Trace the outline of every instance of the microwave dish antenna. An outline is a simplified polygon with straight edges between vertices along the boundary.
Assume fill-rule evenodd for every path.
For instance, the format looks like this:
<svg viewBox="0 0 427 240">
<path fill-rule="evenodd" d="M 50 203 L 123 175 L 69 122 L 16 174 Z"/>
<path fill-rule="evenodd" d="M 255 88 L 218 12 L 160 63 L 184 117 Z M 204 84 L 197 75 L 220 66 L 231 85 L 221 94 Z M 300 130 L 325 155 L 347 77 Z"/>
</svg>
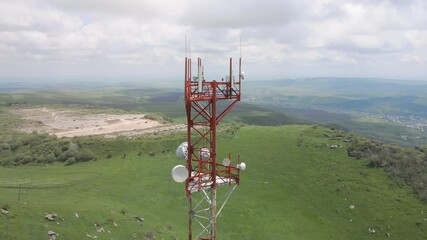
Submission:
<svg viewBox="0 0 427 240">
<path fill-rule="evenodd" d="M 229 158 L 225 158 L 224 160 L 223 158 L 222 164 L 225 166 L 229 166 L 231 164 L 231 160 Z"/>
<path fill-rule="evenodd" d="M 184 142 L 180 144 L 176 150 L 176 155 L 178 159 L 182 160 L 186 160 L 188 155 L 188 143 L 186 142 Z"/>
<path fill-rule="evenodd" d="M 185 182 L 188 177 L 188 171 L 186 167 L 182 165 L 178 165 L 174 167 L 171 172 L 173 180 L 178 183 Z"/>
</svg>

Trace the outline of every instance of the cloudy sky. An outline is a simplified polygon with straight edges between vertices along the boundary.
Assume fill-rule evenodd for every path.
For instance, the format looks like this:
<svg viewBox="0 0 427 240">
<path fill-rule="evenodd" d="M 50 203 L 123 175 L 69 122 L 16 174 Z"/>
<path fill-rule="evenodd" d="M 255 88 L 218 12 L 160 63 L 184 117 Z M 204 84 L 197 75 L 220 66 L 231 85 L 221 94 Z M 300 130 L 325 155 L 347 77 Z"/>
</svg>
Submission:
<svg viewBox="0 0 427 240">
<path fill-rule="evenodd" d="M 261 0 L 218 0 L 212 1 L 184 0 L 178 1 L 166 0 L 0 0 L 0 79 L 100 79 L 105 78 L 121 80 L 126 79 L 137 79 L 142 81 L 166 79 L 179 81 L 183 75 L 183 63 L 185 55 L 185 36 L 190 39 L 191 58 L 203 57 L 207 79 L 217 79 L 226 74 L 229 57 L 239 58 L 239 43 L 242 38 L 244 69 L 247 79 L 254 80 L 309 77 L 371 77 L 400 79 L 427 80 L 427 1 L 423 0 Z"/>
</svg>

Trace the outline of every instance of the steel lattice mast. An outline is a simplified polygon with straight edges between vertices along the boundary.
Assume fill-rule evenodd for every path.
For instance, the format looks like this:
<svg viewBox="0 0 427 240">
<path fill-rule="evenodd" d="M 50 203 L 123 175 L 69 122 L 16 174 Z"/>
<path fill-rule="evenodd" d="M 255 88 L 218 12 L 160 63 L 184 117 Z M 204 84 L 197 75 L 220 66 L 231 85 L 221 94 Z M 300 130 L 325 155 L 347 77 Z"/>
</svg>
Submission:
<svg viewBox="0 0 427 240">
<path fill-rule="evenodd" d="M 240 162 L 240 156 L 237 157 L 237 164 L 233 165 L 230 154 L 224 160 L 218 161 L 217 150 L 217 126 L 226 115 L 241 98 L 241 82 L 244 76 L 241 70 L 241 57 L 239 61 L 239 74 L 237 80 L 233 75 L 233 63 L 230 57 L 230 64 L 229 75 L 221 81 L 205 81 L 204 76 L 204 69 L 202 65 L 202 60 L 198 57 L 197 68 L 197 76 L 192 78 L 192 64 L 190 58 L 185 58 L 185 103 L 187 118 L 187 143 L 181 144 L 177 151 L 178 158 L 180 149 L 184 148 L 186 160 L 185 183 L 189 212 L 189 240 L 198 239 L 216 240 L 216 220 L 232 193 L 240 182 L 240 170 L 244 170 L 246 165 Z M 224 101 L 220 109 L 217 105 L 217 101 Z M 219 192 L 217 200 L 217 191 L 219 186 L 224 192 Z M 172 174 L 180 175 L 173 170 Z"/>
</svg>

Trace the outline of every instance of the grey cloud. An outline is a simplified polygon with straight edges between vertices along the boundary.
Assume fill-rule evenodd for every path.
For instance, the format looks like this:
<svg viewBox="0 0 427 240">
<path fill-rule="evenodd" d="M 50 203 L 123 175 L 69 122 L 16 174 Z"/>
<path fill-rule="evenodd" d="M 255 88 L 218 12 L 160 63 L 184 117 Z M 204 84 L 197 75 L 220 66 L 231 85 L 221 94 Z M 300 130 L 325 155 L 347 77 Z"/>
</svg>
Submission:
<svg viewBox="0 0 427 240">
<path fill-rule="evenodd" d="M 159 0 L 155 1 L 147 0 L 122 0 L 118 1 L 114 0 L 71 0 L 73 1 L 65 0 L 44 0 L 53 6 L 68 12 L 73 12 L 83 15 L 90 15 L 95 16 L 100 19 L 107 18 L 134 18 L 142 20 L 146 22 L 159 21 L 173 21 L 175 14 L 181 12 L 179 8 L 185 4 L 185 1 L 177 1 Z"/>
<path fill-rule="evenodd" d="M 299 15 L 296 13 L 301 10 L 299 4 L 295 3 L 295 1 L 283 0 L 260 1 L 254 0 L 247 0 L 229 1 L 225 0 L 211 1 L 194 1 L 188 1 L 181 17 L 180 21 L 186 25 L 201 28 L 248 28 L 268 26 L 281 26 L 290 22 Z"/>
</svg>

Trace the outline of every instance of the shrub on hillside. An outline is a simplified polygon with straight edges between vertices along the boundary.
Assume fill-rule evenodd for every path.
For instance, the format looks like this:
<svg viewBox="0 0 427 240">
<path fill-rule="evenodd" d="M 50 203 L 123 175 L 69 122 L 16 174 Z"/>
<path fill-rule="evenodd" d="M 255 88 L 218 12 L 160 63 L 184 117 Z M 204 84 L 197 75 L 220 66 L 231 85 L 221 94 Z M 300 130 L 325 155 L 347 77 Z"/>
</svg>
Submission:
<svg viewBox="0 0 427 240">
<path fill-rule="evenodd" d="M 57 146 L 58 147 L 53 147 L 53 153 L 55 157 L 59 157 L 62 153 L 61 148 Z"/>
<path fill-rule="evenodd" d="M 19 147 L 23 146 L 23 145 L 22 141 L 18 140 L 15 141 L 14 140 L 11 144 L 10 142 L 10 149 L 13 151 L 17 150 Z"/>
<path fill-rule="evenodd" d="M 65 150 L 67 151 L 62 152 L 60 156 L 59 156 L 57 160 L 61 162 L 65 162 L 66 161 L 70 158 L 75 156 L 74 152 L 69 150 Z"/>
<path fill-rule="evenodd" d="M 81 138 L 71 139 L 59 139 L 53 136 L 46 134 L 33 133 L 29 134 L 22 133 L 11 136 L 1 136 L 0 145 L 0 165 L 8 166 L 26 164 L 33 162 L 43 164 L 49 164 L 57 161 L 64 162 L 68 164 L 73 164 L 78 162 L 82 162 L 96 160 L 96 155 L 86 147 L 94 144 L 95 142 L 90 139 Z M 113 151 L 107 151 L 107 157 L 113 157 Z M 98 151 L 95 153 L 101 153 L 106 150 Z M 98 150 L 95 145 L 93 149 Z"/>
<path fill-rule="evenodd" d="M 63 146 L 62 148 L 63 152 L 61 153 L 57 159 L 59 160 L 57 161 L 64 162 L 68 160 L 68 159 L 72 157 L 76 157 L 78 153 L 79 149 L 78 145 L 72 142 L 69 142 L 69 143 Z"/>
<path fill-rule="evenodd" d="M 110 150 L 108 150 L 107 153 L 106 158 L 109 159 L 113 157 L 113 152 Z"/>
<path fill-rule="evenodd" d="M 352 157 L 360 158 L 366 156 L 366 155 L 375 154 L 381 151 L 383 144 L 379 142 L 363 139 L 358 139 L 352 142 L 354 143 L 348 148 L 348 155 Z"/>
<path fill-rule="evenodd" d="M 45 156 L 45 163 L 52 163 L 56 161 L 57 161 L 57 159 L 54 153 L 49 153 L 49 154 Z"/>
<path fill-rule="evenodd" d="M 67 166 L 72 165 L 76 163 L 77 163 L 76 158 L 72 157 L 68 159 L 65 165 Z"/>
<path fill-rule="evenodd" d="M 400 185 L 406 184 L 410 186 L 414 192 L 423 200 L 427 201 L 427 153 L 423 152 L 424 148 L 401 148 L 394 145 L 389 145 L 365 139 L 358 138 L 348 147 L 348 156 L 367 159 L 368 166 L 373 167 L 379 167 L 385 170 L 393 181 Z"/>
<path fill-rule="evenodd" d="M 16 159 L 12 158 L 4 158 L 6 159 L 2 159 L 2 161 L 0 163 L 3 167 L 4 166 L 15 165 L 15 161 L 14 160 Z"/>
<path fill-rule="evenodd" d="M 35 157 L 34 161 L 37 163 L 45 163 L 45 157 L 43 156 L 38 156 L 36 157 Z"/>
<path fill-rule="evenodd" d="M 68 147 L 68 151 L 70 151 L 74 154 L 76 154 L 78 152 L 79 148 L 78 144 L 71 142 L 70 142 Z"/>
<path fill-rule="evenodd" d="M 93 152 L 88 149 L 83 149 L 78 152 L 76 156 L 76 160 L 79 162 L 83 162 L 93 160 L 95 159 L 95 154 L 94 156 Z"/>
<path fill-rule="evenodd" d="M 21 137 L 21 141 L 23 142 L 23 145 L 29 145 L 32 147 L 36 146 L 45 142 L 48 141 L 49 136 L 46 134 L 39 134 L 35 132 L 32 133 L 26 136 Z"/>
<path fill-rule="evenodd" d="M 7 150 L 11 147 L 10 146 L 8 143 L 1 143 L 0 146 L 0 151 Z"/>
<path fill-rule="evenodd" d="M 30 152 L 29 154 L 27 151 L 27 153 L 19 154 L 16 156 L 15 161 L 18 164 L 27 164 L 33 161 L 33 157 Z"/>
<path fill-rule="evenodd" d="M 138 156 L 142 156 L 144 152 L 143 149 L 140 149 L 138 152 Z"/>
</svg>

